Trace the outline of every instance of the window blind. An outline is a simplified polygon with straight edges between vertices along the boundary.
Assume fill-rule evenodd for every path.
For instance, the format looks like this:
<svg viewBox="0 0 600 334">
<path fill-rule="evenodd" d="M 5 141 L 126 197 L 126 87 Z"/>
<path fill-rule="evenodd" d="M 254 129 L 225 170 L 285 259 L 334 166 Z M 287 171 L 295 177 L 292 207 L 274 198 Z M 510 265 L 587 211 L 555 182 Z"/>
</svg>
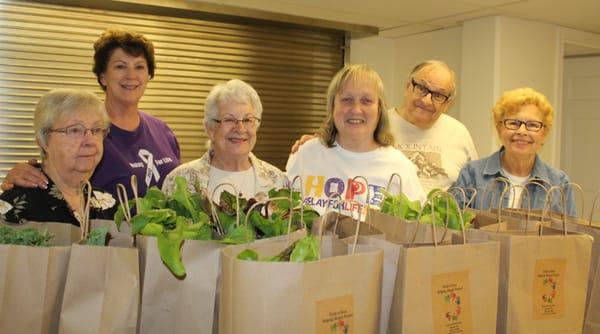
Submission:
<svg viewBox="0 0 600 334">
<path fill-rule="evenodd" d="M 340 31 L 323 31 L 294 26 L 270 25 L 266 23 L 236 23 L 173 17 L 16 1 L 0 0 L 0 180 L 15 163 L 39 156 L 32 128 L 33 111 L 38 98 L 50 89 L 64 87 L 89 89 L 103 96 L 92 71 L 93 43 L 107 27 L 116 26 L 135 30 L 151 39 L 155 46 L 157 69 L 140 103 L 140 109 L 165 121 L 174 131 L 180 143 L 184 162 L 199 158 L 206 150 L 207 137 L 203 125 L 203 104 L 210 89 L 214 84 L 236 78 L 246 81 L 258 91 L 264 106 L 263 121 L 258 133 L 258 140 L 253 152 L 259 157 L 283 169 L 292 143 L 302 134 L 315 132 L 325 116 L 326 90 L 330 79 L 344 64 L 344 33 Z"/>
</svg>

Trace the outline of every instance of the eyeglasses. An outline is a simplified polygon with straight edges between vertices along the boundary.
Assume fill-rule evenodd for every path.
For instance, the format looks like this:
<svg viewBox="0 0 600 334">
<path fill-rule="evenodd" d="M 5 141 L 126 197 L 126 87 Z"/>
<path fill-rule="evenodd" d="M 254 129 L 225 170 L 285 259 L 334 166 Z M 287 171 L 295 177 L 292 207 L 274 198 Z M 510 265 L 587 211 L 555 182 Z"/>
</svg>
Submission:
<svg viewBox="0 0 600 334">
<path fill-rule="evenodd" d="M 517 130 L 524 124 L 526 128 L 528 131 L 537 132 L 541 130 L 545 125 L 543 122 L 539 121 L 524 121 L 516 119 L 506 119 L 502 121 L 501 121 L 506 129 L 511 130 Z"/>
<path fill-rule="evenodd" d="M 108 134 L 109 130 L 108 128 L 99 126 L 98 127 L 88 128 L 80 124 L 76 124 L 67 127 L 54 129 L 49 129 L 46 131 L 50 133 L 53 132 L 64 133 L 70 138 L 77 139 L 81 139 L 85 136 L 88 131 L 94 136 L 101 138 L 104 138 Z"/>
<path fill-rule="evenodd" d="M 425 86 L 414 81 L 416 80 L 412 79 L 411 78 L 411 82 L 413 86 L 413 92 L 419 97 L 424 97 L 428 95 L 429 94 L 431 94 L 431 98 L 433 102 L 440 104 L 444 103 L 451 97 L 438 92 L 436 92 L 431 90 Z"/>
<path fill-rule="evenodd" d="M 219 124 L 228 128 L 232 128 L 236 126 L 240 123 L 247 129 L 254 129 L 261 121 L 261 119 L 256 117 L 247 117 L 242 119 L 228 118 L 224 118 L 220 120 L 216 119 L 213 119 L 213 121 Z"/>
</svg>

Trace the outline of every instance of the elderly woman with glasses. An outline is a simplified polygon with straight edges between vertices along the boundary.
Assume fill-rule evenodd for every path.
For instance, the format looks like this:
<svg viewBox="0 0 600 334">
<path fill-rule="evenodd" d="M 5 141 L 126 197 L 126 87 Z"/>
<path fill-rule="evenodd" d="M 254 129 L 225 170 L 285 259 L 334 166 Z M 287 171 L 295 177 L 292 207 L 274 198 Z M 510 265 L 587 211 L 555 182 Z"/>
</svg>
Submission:
<svg viewBox="0 0 600 334">
<path fill-rule="evenodd" d="M 78 225 L 81 219 L 79 212 L 81 197 L 81 182 L 89 180 L 103 154 L 103 140 L 108 132 L 109 120 L 102 101 L 92 92 L 69 89 L 52 90 L 41 97 L 36 107 L 33 121 L 36 141 L 42 157 L 41 171 L 48 180 L 48 188 L 27 188 L 16 186 L 0 195 L 0 213 L 3 220 L 16 223 L 28 221 L 62 222 Z M 110 194 L 94 189 L 91 195 L 90 206 L 90 218 L 98 218 L 111 219 L 114 212 L 115 200 Z"/>
<path fill-rule="evenodd" d="M 139 109 L 139 103 L 150 81 L 154 76 L 156 65 L 153 43 L 144 36 L 133 31 L 116 28 L 109 28 L 94 42 L 94 60 L 93 71 L 101 88 L 105 93 L 105 106 L 111 122 L 110 133 L 104 140 L 105 154 L 91 179 L 92 184 L 113 194 L 117 194 L 117 184 L 124 184 L 130 198 L 133 193 L 130 184 L 131 175 L 136 175 L 138 182 L 138 194 L 144 195 L 148 187 L 161 186 L 165 176 L 180 163 L 180 148 L 175 135 L 168 125 L 159 119 L 148 114 Z M 15 185 L 45 188 L 48 180 L 39 170 L 25 163 L 19 163 L 9 172 L 1 186 L 5 191 Z"/>
<path fill-rule="evenodd" d="M 477 196 L 472 203 L 472 207 L 480 209 L 497 206 L 497 200 L 505 186 L 512 185 L 511 190 L 506 193 L 503 199 L 502 207 L 527 208 L 527 198 L 522 189 L 526 189 L 530 197 L 531 208 L 543 209 L 547 190 L 552 186 L 560 186 L 566 191 L 566 212 L 572 216 L 576 215 L 576 209 L 568 176 L 562 171 L 554 168 L 541 161 L 538 153 L 547 137 L 553 124 L 554 110 L 545 96 L 531 88 L 520 88 L 505 92 L 497 102 L 492 112 L 496 130 L 502 144 L 501 148 L 490 156 L 482 159 L 470 162 L 462 168 L 455 186 L 463 188 L 476 188 Z M 553 211 L 560 212 L 564 211 L 560 201 L 560 196 L 558 192 L 553 194 L 551 206 Z M 492 198 L 496 199 L 495 203 L 489 203 Z"/>
<path fill-rule="evenodd" d="M 204 126 L 210 140 L 210 149 L 199 159 L 181 165 L 172 171 L 166 178 L 162 190 L 167 193 L 173 193 L 175 186 L 174 178 L 179 175 L 187 179 L 189 191 L 195 191 L 206 188 L 211 195 L 215 187 L 223 183 L 232 183 L 243 198 L 250 198 L 262 194 L 273 188 L 280 188 L 288 183 L 285 174 L 274 166 L 257 158 L 252 152 L 256 142 L 257 131 L 261 122 L 262 106 L 260 99 L 256 91 L 248 84 L 236 78 L 227 82 L 214 86 L 206 99 L 204 111 Z M 220 191 L 214 193 L 213 200 L 219 202 Z M 230 192 L 232 188 L 219 188 Z"/>
</svg>

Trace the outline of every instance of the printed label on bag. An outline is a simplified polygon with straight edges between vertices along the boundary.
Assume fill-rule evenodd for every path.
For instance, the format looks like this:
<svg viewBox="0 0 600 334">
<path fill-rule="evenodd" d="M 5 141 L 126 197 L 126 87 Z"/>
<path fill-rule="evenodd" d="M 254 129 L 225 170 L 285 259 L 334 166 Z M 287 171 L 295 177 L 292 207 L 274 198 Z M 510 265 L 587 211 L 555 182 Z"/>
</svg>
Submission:
<svg viewBox="0 0 600 334">
<path fill-rule="evenodd" d="M 354 330 L 354 295 L 347 295 L 341 297 L 326 299 L 317 302 L 316 309 L 316 333 L 321 334 L 349 334 L 354 333 L 353 328 Z"/>
<path fill-rule="evenodd" d="M 472 320 L 470 294 L 469 271 L 460 271 L 435 275 L 432 278 L 432 305 L 434 333 L 455 334 L 467 334 L 472 333 Z"/>
<path fill-rule="evenodd" d="M 546 319 L 552 319 L 564 317 L 565 312 L 565 281 L 566 259 L 540 259 L 536 261 L 533 283 L 533 319 L 537 320 Z"/>
</svg>

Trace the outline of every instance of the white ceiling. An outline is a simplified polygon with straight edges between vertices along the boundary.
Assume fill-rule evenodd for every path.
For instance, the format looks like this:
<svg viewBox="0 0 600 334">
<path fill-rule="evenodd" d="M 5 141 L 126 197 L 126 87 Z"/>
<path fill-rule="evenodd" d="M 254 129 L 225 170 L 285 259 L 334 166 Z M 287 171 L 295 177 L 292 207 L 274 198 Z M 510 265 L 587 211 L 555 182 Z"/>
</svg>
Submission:
<svg viewBox="0 0 600 334">
<path fill-rule="evenodd" d="M 362 25 L 378 27 L 380 36 L 389 37 L 399 37 L 461 25 L 465 20 L 494 15 L 503 15 L 550 23 L 583 31 L 600 34 L 600 0 L 414 0 L 410 1 L 400 0 L 200 0 L 205 2 L 277 13 Z M 584 54 L 588 51 L 598 53 L 598 50 L 577 50 L 577 54 Z"/>
</svg>

